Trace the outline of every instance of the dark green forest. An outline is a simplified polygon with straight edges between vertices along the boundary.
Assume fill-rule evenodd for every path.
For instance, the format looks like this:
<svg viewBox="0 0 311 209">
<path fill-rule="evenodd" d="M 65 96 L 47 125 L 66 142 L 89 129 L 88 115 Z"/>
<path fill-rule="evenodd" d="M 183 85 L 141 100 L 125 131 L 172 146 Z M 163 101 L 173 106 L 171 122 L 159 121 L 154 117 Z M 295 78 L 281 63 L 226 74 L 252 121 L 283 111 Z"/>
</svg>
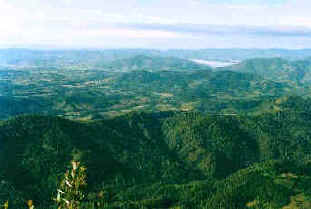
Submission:
<svg viewBox="0 0 311 209">
<path fill-rule="evenodd" d="M 87 185 L 81 207 L 96 208 L 95 202 L 106 204 L 108 208 L 246 208 L 249 203 L 255 201 L 253 208 L 280 208 L 289 204 L 292 196 L 303 195 L 306 200 L 305 205 L 310 204 L 311 163 L 310 158 L 311 143 L 310 134 L 311 116 L 305 113 L 302 107 L 291 107 L 286 110 L 275 113 L 269 113 L 258 116 L 240 116 L 206 115 L 194 112 L 182 113 L 164 112 L 159 114 L 145 113 L 133 113 L 112 119 L 93 122 L 76 122 L 58 117 L 44 116 L 21 116 L 2 122 L 0 127 L 1 147 L 1 175 L 4 180 L 1 183 L 1 201 L 8 200 L 15 207 L 25 207 L 26 200 L 33 200 L 37 208 L 52 208 L 53 202 L 51 197 L 55 196 L 62 177 L 72 160 L 77 160 L 87 168 Z M 101 193 L 106 194 L 101 199 L 97 196 Z"/>
</svg>

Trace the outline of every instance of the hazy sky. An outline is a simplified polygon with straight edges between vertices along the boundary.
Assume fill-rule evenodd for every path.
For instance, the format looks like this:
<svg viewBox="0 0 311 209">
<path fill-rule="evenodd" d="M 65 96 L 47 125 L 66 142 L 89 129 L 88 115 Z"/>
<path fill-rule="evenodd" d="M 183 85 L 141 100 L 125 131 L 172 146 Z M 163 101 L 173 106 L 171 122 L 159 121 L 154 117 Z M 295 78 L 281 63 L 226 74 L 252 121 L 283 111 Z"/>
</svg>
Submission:
<svg viewBox="0 0 311 209">
<path fill-rule="evenodd" d="M 66 48 L 158 48 L 164 49 L 169 48 L 297 48 L 311 48 L 311 0 L 306 0 L 0 0 L 0 47 L 34 47 L 45 48 L 49 47 Z"/>
</svg>

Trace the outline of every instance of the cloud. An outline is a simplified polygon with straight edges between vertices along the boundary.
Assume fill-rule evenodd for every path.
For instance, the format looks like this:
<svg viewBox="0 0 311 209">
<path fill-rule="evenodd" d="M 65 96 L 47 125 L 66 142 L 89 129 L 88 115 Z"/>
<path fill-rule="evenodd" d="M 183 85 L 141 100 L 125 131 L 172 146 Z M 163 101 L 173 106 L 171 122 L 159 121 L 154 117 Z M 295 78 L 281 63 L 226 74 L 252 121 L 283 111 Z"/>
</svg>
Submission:
<svg viewBox="0 0 311 209">
<path fill-rule="evenodd" d="M 137 30 L 158 30 L 172 32 L 182 34 L 205 35 L 211 35 L 209 34 L 218 35 L 243 35 L 264 36 L 287 37 L 307 37 L 311 36 L 311 28 L 294 26 L 240 26 L 218 25 L 208 25 L 186 24 L 173 24 L 175 25 L 169 24 L 120 24 L 121 27 L 129 28 Z"/>
<path fill-rule="evenodd" d="M 183 36 L 179 34 L 172 31 L 156 30 L 145 30 L 140 29 L 136 30 L 134 29 L 114 28 L 103 28 L 105 29 L 93 30 L 88 30 L 83 34 L 89 37 L 109 37 L 130 38 L 137 38 L 150 39 L 148 38 L 156 39 L 160 39 L 164 38 L 169 39 L 182 37 Z"/>
<path fill-rule="evenodd" d="M 289 0 L 283 1 L 279 0 L 256 0 L 252 1 L 242 0 L 122 0 L 36 0 L 0 0 L 0 45 L 34 45 L 32 44 L 65 46 L 139 47 L 163 48 L 168 47 L 178 48 L 193 47 L 287 47 L 311 47 L 311 15 L 309 11 L 311 4 L 311 0 Z"/>
</svg>

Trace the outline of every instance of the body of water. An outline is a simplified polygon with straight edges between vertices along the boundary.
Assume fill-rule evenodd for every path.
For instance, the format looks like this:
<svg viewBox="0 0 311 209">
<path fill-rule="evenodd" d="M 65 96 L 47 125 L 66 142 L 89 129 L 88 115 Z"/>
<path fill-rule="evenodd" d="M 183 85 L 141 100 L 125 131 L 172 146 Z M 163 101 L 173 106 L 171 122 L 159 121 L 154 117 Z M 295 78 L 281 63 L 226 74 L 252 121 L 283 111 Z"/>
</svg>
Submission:
<svg viewBox="0 0 311 209">
<path fill-rule="evenodd" d="M 192 59 L 190 60 L 196 63 L 201 64 L 208 65 L 214 68 L 218 68 L 225 67 L 240 63 L 240 61 L 214 61 L 206 60 L 196 59 Z"/>
</svg>

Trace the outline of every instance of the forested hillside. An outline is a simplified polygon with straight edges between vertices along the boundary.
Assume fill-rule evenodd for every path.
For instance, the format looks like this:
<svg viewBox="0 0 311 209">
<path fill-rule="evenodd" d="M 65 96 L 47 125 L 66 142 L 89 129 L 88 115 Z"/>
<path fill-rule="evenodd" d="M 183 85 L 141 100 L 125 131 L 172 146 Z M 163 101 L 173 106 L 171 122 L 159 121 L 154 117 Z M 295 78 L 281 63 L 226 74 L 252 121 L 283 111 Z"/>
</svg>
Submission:
<svg viewBox="0 0 311 209">
<path fill-rule="evenodd" d="M 174 207 L 189 208 L 246 208 L 250 204 L 254 208 L 280 208 L 290 203 L 292 196 L 303 195 L 305 199 L 304 205 L 310 204 L 307 198 L 311 198 L 309 188 L 311 173 L 310 167 L 311 145 L 310 133 L 311 117 L 305 112 L 304 105 L 290 107 L 291 100 L 296 98 L 289 98 L 285 103 L 287 110 L 255 116 L 241 116 L 207 115 L 193 112 L 185 113 L 175 113 L 165 112 L 156 114 L 134 113 L 108 120 L 93 122 L 77 122 L 55 117 L 29 116 L 21 116 L 1 123 L 0 128 L 1 156 L 0 160 L 2 181 L 1 200 L 9 199 L 12 205 L 22 207 L 26 200 L 33 200 L 37 207 L 48 208 L 54 204 L 50 197 L 55 196 L 61 178 L 73 159 L 80 162 L 87 168 L 87 186 L 85 193 L 90 194 L 81 201 L 90 204 L 95 201 L 104 201 L 108 208 L 170 208 Z M 105 192 L 105 196 L 98 199 L 96 193 Z"/>
<path fill-rule="evenodd" d="M 287 81 L 295 83 L 299 85 L 310 85 L 311 60 L 310 58 L 302 60 L 296 61 L 289 61 L 284 59 L 278 58 L 263 59 L 258 58 L 256 59 L 247 60 L 237 65 L 231 66 L 225 70 L 229 70 L 241 72 L 252 73 L 263 76 L 268 79 L 282 81 Z"/>
<path fill-rule="evenodd" d="M 136 56 L 124 59 L 118 59 L 108 64 L 102 66 L 115 71 L 125 71 L 125 72 L 138 70 L 151 71 L 161 71 L 166 70 L 175 71 L 202 70 L 211 70 L 208 66 L 197 64 L 191 61 L 189 61 L 185 59 L 181 59 L 173 57 L 150 56 L 142 55 L 138 55 Z"/>
</svg>

